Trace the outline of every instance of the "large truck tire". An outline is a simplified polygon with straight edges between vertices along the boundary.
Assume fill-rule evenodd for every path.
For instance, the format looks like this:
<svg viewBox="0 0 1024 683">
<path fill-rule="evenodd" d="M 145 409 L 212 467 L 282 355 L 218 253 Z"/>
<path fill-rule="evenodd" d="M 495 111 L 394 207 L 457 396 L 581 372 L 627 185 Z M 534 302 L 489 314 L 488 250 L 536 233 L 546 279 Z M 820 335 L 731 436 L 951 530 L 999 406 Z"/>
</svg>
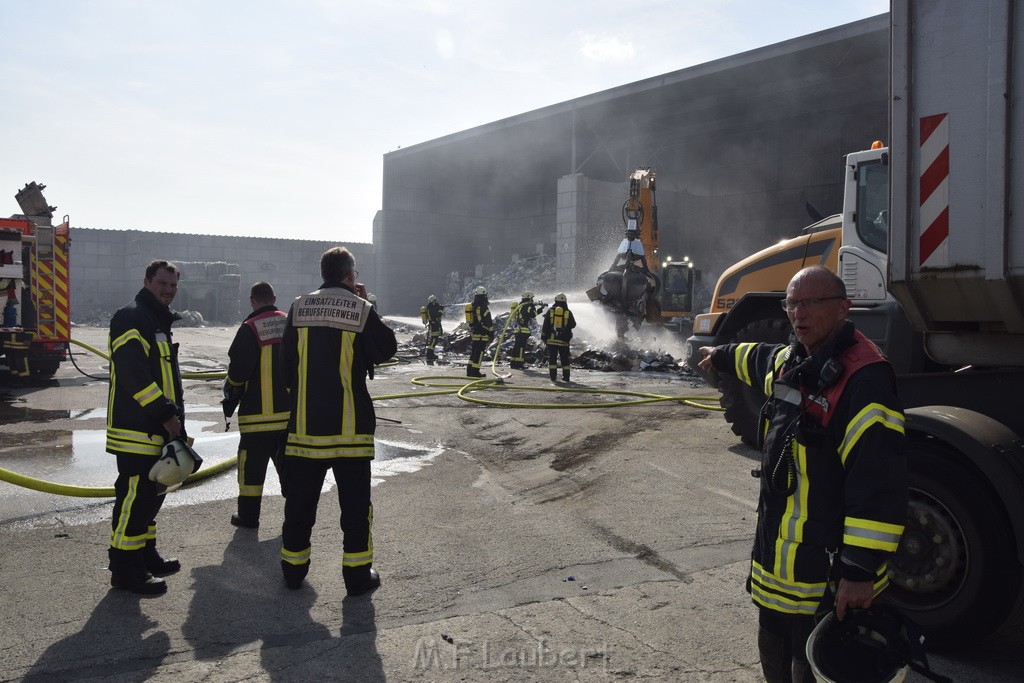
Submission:
<svg viewBox="0 0 1024 683">
<path fill-rule="evenodd" d="M 899 548 L 890 562 L 891 586 L 884 594 L 886 600 L 898 606 L 923 629 L 930 642 L 942 646 L 958 646 L 992 636 L 1003 626 L 1014 622 L 1024 609 L 1024 569 L 1019 562 L 1011 524 L 991 487 L 971 468 L 957 462 L 960 455 L 949 446 L 931 439 L 910 439 L 907 444 L 910 490 L 907 523 Z"/>
<path fill-rule="evenodd" d="M 724 417 L 730 424 L 732 431 L 748 446 L 757 448 L 760 410 L 766 399 L 763 392 L 752 388 L 733 377 L 720 374 L 719 388 L 722 394 L 720 403 L 724 411 Z M 779 344 L 788 342 L 790 331 L 789 322 L 779 319 L 753 321 L 741 329 L 733 337 L 730 343 L 751 342 L 760 342 L 772 344 Z"/>
</svg>

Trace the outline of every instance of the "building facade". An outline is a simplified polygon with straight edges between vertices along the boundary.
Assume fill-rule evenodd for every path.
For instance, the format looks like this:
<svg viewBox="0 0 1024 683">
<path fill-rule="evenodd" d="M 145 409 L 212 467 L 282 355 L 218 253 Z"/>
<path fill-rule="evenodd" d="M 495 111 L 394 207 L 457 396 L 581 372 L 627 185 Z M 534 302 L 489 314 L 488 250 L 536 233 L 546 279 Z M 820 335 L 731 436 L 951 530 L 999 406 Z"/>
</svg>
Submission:
<svg viewBox="0 0 1024 683">
<path fill-rule="evenodd" d="M 888 20 L 883 15 L 605 91 L 388 153 L 384 157 L 382 210 L 374 221 L 373 238 L 382 303 L 396 313 L 415 314 L 428 291 L 444 292 L 453 278 L 470 278 L 538 252 L 556 256 L 558 287 L 583 292 L 610 263 L 623 230 L 621 207 L 628 194 L 628 176 L 635 167 L 655 169 L 662 258 L 689 256 L 710 279 L 743 256 L 798 233 L 816 210 L 825 215 L 841 211 L 844 155 L 888 136 Z"/>
</svg>

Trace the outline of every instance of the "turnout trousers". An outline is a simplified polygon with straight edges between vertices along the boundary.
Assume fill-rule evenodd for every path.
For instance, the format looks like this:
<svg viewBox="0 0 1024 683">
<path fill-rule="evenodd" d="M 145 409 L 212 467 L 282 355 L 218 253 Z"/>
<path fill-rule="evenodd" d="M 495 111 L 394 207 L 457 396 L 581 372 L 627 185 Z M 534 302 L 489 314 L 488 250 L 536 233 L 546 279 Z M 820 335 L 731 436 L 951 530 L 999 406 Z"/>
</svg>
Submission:
<svg viewBox="0 0 1024 683">
<path fill-rule="evenodd" d="M 764 607 L 759 607 L 758 647 L 761 661 L 762 671 L 768 683 L 812 683 L 816 680 L 807 662 L 805 651 L 806 642 L 815 625 L 814 616 L 787 614 L 768 609 Z"/>
<path fill-rule="evenodd" d="M 159 484 L 148 479 L 148 472 L 157 460 L 151 456 L 117 454 L 118 477 L 115 482 L 115 499 L 112 518 L 111 548 L 124 551 L 144 550 L 148 540 L 156 542 L 156 517 L 164 501 L 165 496 L 158 493 L 164 488 Z"/>
<path fill-rule="evenodd" d="M 285 510 L 283 526 L 281 560 L 286 575 L 305 577 L 310 564 L 312 530 L 315 523 L 320 494 L 328 469 L 332 470 L 336 482 L 341 513 L 340 524 L 343 536 L 342 568 L 345 576 L 368 573 L 373 561 L 371 485 L 371 457 L 357 457 L 322 459 L 286 456 Z"/>
<path fill-rule="evenodd" d="M 470 357 L 467 366 L 467 373 L 471 376 L 475 373 L 480 373 L 484 353 L 489 343 L 486 338 L 481 340 L 473 339 L 471 345 Z"/>
<path fill-rule="evenodd" d="M 570 351 L 568 345 L 561 345 L 549 344 L 547 347 L 549 364 L 548 365 L 549 371 L 552 379 L 556 378 L 558 366 L 560 360 L 563 379 L 568 381 L 570 376 Z"/>
<path fill-rule="evenodd" d="M 287 430 L 246 433 L 240 435 L 238 454 L 238 515 L 243 521 L 255 523 L 259 521 L 263 490 L 268 464 L 273 462 L 284 491 L 283 450 L 287 437 Z"/>
<path fill-rule="evenodd" d="M 514 342 L 510 359 L 512 368 L 523 368 L 525 361 L 525 352 L 527 341 L 530 337 L 530 333 L 516 332 L 514 336 Z"/>
<path fill-rule="evenodd" d="M 426 350 L 426 357 L 432 360 L 436 358 L 436 353 L 435 348 L 442 334 L 442 329 L 440 324 L 435 325 L 431 323 L 428 327 L 428 340 Z"/>
</svg>

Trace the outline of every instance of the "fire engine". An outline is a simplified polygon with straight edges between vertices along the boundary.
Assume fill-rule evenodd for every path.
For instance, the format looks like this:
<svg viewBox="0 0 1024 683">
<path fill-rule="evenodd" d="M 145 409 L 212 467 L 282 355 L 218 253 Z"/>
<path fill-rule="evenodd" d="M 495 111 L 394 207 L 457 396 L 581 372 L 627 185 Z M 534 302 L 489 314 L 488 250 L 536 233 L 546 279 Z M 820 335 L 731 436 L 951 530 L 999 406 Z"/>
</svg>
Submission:
<svg viewBox="0 0 1024 683">
<path fill-rule="evenodd" d="M 45 186 L 32 181 L 15 195 L 23 214 L 0 220 L 0 296 L 4 296 L 3 317 L 0 323 L 0 359 L 15 377 L 23 376 L 24 367 L 34 377 L 48 377 L 55 374 L 61 362 L 66 359 L 70 331 L 69 263 L 69 217 L 65 215 L 61 223 L 53 226 L 54 207 L 48 206 L 42 192 Z"/>
</svg>

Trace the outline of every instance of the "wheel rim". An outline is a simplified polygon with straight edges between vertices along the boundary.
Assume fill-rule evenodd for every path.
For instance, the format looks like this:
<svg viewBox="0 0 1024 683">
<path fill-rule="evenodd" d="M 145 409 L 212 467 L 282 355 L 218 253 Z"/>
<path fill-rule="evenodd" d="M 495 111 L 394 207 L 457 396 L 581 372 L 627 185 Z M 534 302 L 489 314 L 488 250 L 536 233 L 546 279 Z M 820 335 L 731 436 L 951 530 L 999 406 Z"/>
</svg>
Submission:
<svg viewBox="0 0 1024 683">
<path fill-rule="evenodd" d="M 962 587 L 969 563 L 969 554 L 962 529 L 948 509 L 923 491 L 911 488 L 906 525 L 898 551 L 890 562 L 889 577 L 894 589 L 890 595 L 892 600 L 908 607 L 937 606 L 947 603 L 955 597 Z"/>
</svg>

